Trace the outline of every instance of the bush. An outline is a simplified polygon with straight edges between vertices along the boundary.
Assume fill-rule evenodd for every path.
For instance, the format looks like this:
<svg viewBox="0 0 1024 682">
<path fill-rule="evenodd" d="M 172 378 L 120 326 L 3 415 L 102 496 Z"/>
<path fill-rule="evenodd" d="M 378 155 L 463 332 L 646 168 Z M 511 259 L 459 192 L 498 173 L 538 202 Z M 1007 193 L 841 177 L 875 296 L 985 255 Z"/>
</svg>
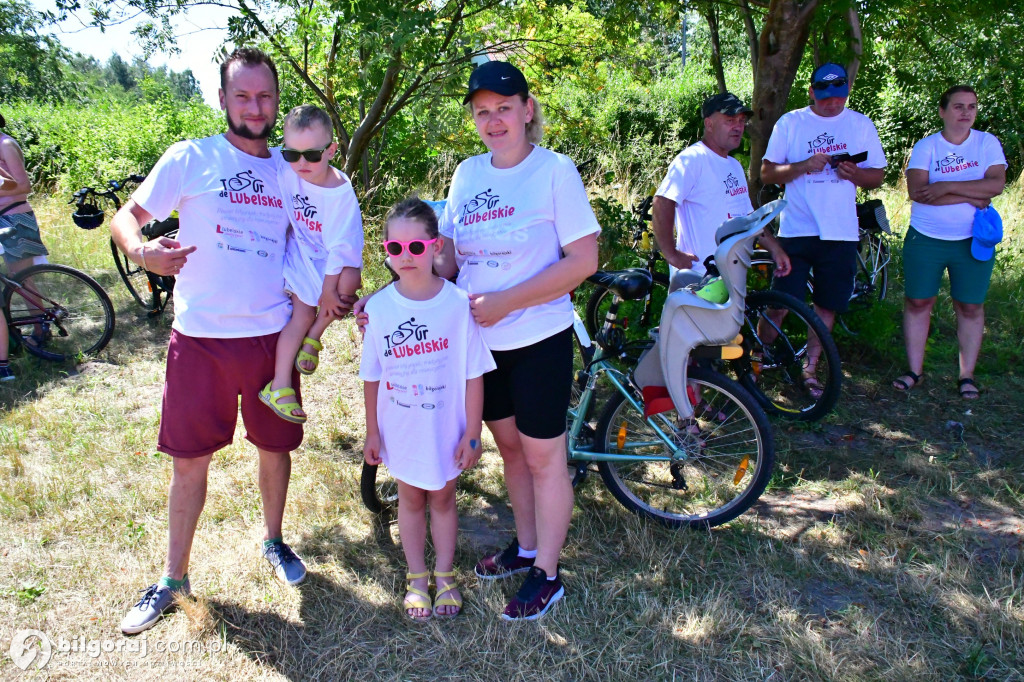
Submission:
<svg viewBox="0 0 1024 682">
<path fill-rule="evenodd" d="M 19 142 L 25 154 L 27 168 L 36 191 L 68 191 L 89 185 L 95 186 L 132 173 L 147 173 L 167 147 L 182 139 L 207 136 L 223 130 L 224 125 L 220 114 L 199 101 L 177 102 L 162 92 L 149 90 L 142 101 L 128 101 L 106 98 L 86 104 L 51 105 L 28 101 L 13 102 L 5 107 L 6 131 Z"/>
</svg>

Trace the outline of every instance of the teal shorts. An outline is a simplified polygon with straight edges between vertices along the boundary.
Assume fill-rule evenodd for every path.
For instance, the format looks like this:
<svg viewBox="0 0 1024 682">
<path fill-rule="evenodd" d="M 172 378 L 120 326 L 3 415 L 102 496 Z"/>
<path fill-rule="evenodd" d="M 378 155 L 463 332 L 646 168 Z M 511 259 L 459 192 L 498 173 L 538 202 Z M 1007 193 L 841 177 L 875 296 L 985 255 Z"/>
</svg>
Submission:
<svg viewBox="0 0 1024 682">
<path fill-rule="evenodd" d="M 980 262 L 971 255 L 971 238 L 959 240 L 940 240 L 922 234 L 911 226 L 908 230 L 903 247 L 903 270 L 905 282 L 905 297 L 913 299 L 927 299 L 938 295 L 943 273 L 948 270 L 952 298 L 956 301 L 969 304 L 984 304 L 987 295 L 995 259 Z"/>
</svg>

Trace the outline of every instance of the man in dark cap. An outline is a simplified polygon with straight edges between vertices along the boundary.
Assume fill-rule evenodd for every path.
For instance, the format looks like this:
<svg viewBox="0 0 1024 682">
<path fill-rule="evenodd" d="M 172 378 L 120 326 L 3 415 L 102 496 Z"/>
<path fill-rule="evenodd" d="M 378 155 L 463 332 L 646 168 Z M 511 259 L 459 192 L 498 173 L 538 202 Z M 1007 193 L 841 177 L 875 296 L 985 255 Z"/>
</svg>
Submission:
<svg viewBox="0 0 1024 682">
<path fill-rule="evenodd" d="M 740 163 L 728 154 L 741 144 L 747 121 L 752 112 L 739 98 L 729 92 L 708 97 L 703 104 L 704 132 L 702 140 L 683 150 L 673 161 L 654 198 L 652 214 L 654 235 L 659 248 L 673 269 L 689 269 L 704 273 L 703 261 L 716 250 L 715 231 L 725 220 L 750 213 L 752 209 L 745 173 Z M 771 235 L 766 234 L 761 240 L 776 262 L 776 272 L 788 273 L 790 265 L 785 252 Z"/>
</svg>

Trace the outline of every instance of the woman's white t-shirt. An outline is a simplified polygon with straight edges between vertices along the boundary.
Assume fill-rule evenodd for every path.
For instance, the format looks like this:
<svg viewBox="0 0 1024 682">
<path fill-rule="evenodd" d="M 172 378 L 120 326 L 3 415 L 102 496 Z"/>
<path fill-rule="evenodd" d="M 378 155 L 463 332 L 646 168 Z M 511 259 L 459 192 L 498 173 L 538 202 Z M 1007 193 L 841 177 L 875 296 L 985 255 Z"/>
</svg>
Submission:
<svg viewBox="0 0 1024 682">
<path fill-rule="evenodd" d="M 278 187 L 277 172 L 281 154 L 273 148 L 269 158 L 252 157 L 233 146 L 222 134 L 213 137 L 178 142 L 167 150 L 132 196 L 134 201 L 157 219 L 165 219 L 177 208 L 180 222 L 177 240 L 184 246 L 197 246 L 176 278 L 174 329 L 191 337 L 238 338 L 259 336 L 279 332 L 289 320 L 292 305 L 284 292 L 283 263 L 289 221 Z"/>
<path fill-rule="evenodd" d="M 495 363 L 470 312 L 468 294 L 445 280 L 439 293 L 427 301 L 416 301 L 403 297 L 394 286 L 386 287 L 365 304 L 370 321 L 366 325 L 359 375 L 363 381 L 380 381 L 376 409 L 382 445 L 381 457 L 394 478 L 425 490 L 439 490 L 461 473 L 455 462 L 456 447 L 466 431 L 466 382 L 494 369 Z"/>
<path fill-rule="evenodd" d="M 506 290 L 535 276 L 562 258 L 562 247 L 588 235 L 599 233 L 600 228 L 589 203 L 583 183 L 573 162 L 566 156 L 535 146 L 527 157 L 515 167 L 501 170 L 492 166 L 490 153 L 467 159 L 456 169 L 441 221 L 440 234 L 453 239 L 459 271 L 457 284 L 470 294 Z M 484 340 L 492 350 L 508 350 L 531 345 L 571 326 L 573 321 L 573 309 L 568 294 L 551 301 L 514 311 L 496 324 L 481 330 Z"/>
<path fill-rule="evenodd" d="M 777 164 L 800 162 L 818 153 L 831 155 L 868 153 L 866 161 L 856 164 L 862 168 L 885 168 L 886 161 L 876 128 L 868 116 L 845 108 L 835 117 L 824 117 L 817 114 L 808 106 L 785 114 L 776 122 L 763 158 Z M 859 235 L 856 211 L 856 187 L 853 182 L 840 178 L 829 164 L 820 172 L 803 174 L 786 184 L 786 206 L 781 214 L 779 237 L 819 236 L 822 240 L 859 241 Z"/>
<path fill-rule="evenodd" d="M 307 305 L 316 306 L 322 291 L 324 276 L 339 274 L 344 267 L 361 269 L 364 240 L 360 208 L 349 178 L 342 172 L 344 183 L 336 187 L 323 187 L 306 182 L 295 173 L 283 160 L 278 172 L 279 185 L 287 207 L 292 228 L 287 243 L 284 273 L 286 289 L 294 293 Z"/>
<path fill-rule="evenodd" d="M 971 129 L 965 141 L 958 145 L 948 141 L 938 132 L 915 143 L 907 168 L 927 171 L 929 184 L 944 181 L 971 181 L 983 179 L 988 168 L 995 165 L 1008 165 L 999 140 L 991 134 Z M 971 237 L 975 212 L 975 207 L 968 203 L 935 206 L 916 202 L 912 203 L 910 224 L 922 234 L 939 240 L 959 240 Z"/>
</svg>

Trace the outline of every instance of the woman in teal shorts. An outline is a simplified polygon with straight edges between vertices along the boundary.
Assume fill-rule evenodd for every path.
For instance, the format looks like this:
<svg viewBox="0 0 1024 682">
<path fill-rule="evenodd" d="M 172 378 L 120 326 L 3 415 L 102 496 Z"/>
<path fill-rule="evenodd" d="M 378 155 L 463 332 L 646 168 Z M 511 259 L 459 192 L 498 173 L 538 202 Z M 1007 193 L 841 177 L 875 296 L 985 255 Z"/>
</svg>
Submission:
<svg viewBox="0 0 1024 682">
<path fill-rule="evenodd" d="M 905 299 L 903 321 L 908 370 L 893 381 L 893 388 L 905 392 L 922 382 L 924 356 L 931 315 L 944 271 L 948 271 L 957 325 L 959 349 L 959 378 L 957 389 L 962 398 L 975 399 L 979 394 L 974 372 L 984 330 L 984 304 L 994 263 L 992 248 L 972 248 L 972 227 L 976 210 L 987 207 L 1005 186 L 1006 159 L 999 141 L 993 135 L 972 129 L 977 113 L 977 96 L 971 86 L 959 85 L 946 90 L 939 101 L 939 115 L 943 122 L 943 130 L 919 141 L 914 147 L 906 172 L 908 192 L 913 203 L 910 224 L 903 248 Z"/>
</svg>

